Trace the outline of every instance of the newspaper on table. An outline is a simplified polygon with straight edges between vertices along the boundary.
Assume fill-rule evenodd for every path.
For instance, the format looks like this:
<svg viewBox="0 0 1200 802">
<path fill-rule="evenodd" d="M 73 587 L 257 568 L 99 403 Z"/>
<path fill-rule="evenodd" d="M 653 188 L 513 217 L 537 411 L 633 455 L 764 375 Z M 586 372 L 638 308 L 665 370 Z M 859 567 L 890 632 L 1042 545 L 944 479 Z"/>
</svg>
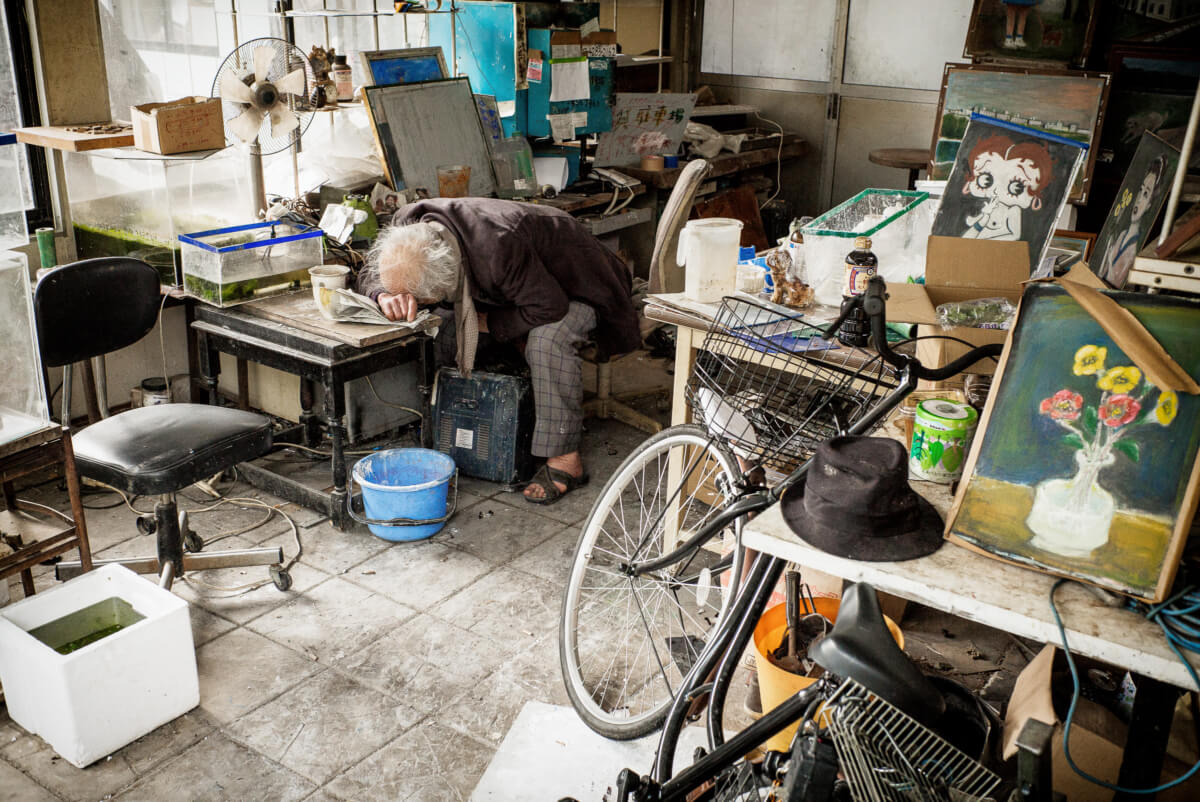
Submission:
<svg viewBox="0 0 1200 802">
<path fill-rule="evenodd" d="M 322 294 L 328 290 L 328 310 L 333 320 L 340 322 L 351 322 L 391 326 L 416 330 L 422 326 L 428 318 L 432 316 L 428 310 L 421 309 L 413 321 L 392 321 L 382 312 L 377 303 L 367 296 L 345 289 L 333 289 L 323 288 Z"/>
</svg>

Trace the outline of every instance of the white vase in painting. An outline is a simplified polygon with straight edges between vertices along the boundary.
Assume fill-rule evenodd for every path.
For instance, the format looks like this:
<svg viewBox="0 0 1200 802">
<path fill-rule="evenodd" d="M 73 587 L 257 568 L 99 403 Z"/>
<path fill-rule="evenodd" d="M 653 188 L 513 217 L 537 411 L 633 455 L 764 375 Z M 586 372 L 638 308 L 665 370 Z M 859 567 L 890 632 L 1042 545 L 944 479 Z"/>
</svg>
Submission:
<svg viewBox="0 0 1200 802">
<path fill-rule="evenodd" d="M 1065 479 L 1050 479 L 1037 484 L 1034 503 L 1025 524 L 1036 535 L 1029 544 L 1048 552 L 1068 557 L 1086 556 L 1107 543 L 1115 509 L 1113 496 L 1098 484 L 1099 471 L 1115 462 L 1115 456 L 1108 447 L 1099 450 L 1081 449 L 1074 454 L 1079 468 L 1073 477 Z"/>
</svg>

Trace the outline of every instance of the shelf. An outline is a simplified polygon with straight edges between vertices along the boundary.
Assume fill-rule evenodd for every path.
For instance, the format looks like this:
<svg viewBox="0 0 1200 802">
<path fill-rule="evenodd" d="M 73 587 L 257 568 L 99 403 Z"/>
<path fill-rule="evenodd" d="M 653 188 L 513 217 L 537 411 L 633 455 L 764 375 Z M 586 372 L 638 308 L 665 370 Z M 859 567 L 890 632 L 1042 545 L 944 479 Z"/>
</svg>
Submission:
<svg viewBox="0 0 1200 802">
<path fill-rule="evenodd" d="M 742 104 L 720 104 L 722 105 L 698 106 L 693 109 L 691 116 L 692 118 L 731 115 L 750 114 L 758 112 L 758 108 L 754 106 Z"/>
<path fill-rule="evenodd" d="M 619 54 L 615 59 L 615 66 L 619 68 L 644 66 L 651 65 L 668 64 L 672 62 L 672 57 L 668 56 L 630 56 L 623 54 Z"/>
</svg>

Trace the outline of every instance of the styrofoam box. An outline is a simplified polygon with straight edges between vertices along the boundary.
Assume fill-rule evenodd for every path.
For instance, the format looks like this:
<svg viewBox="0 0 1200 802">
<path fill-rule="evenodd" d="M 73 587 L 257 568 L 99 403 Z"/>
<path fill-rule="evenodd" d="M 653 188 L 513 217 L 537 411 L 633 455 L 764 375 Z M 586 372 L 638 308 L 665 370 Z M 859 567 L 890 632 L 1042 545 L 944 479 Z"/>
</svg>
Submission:
<svg viewBox="0 0 1200 802">
<path fill-rule="evenodd" d="M 0 677 L 11 718 L 25 729 L 42 737 L 65 759 L 81 769 L 199 705 L 198 677 L 187 602 L 121 566 L 110 564 L 0 610 Z M 32 629 L 114 596 L 128 602 L 144 619 L 64 656 L 27 633 Z"/>
</svg>

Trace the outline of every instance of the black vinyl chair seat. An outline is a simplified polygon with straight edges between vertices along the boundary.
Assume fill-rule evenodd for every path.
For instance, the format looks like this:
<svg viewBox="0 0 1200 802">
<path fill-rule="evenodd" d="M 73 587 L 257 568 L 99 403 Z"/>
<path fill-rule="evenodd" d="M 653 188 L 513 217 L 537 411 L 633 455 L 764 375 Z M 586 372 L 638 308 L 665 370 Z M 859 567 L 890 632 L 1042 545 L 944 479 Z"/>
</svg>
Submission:
<svg viewBox="0 0 1200 802">
<path fill-rule="evenodd" d="M 195 482 L 209 477 L 237 463 L 263 456 L 272 446 L 271 420 L 261 415 L 234 409 L 198 404 L 163 404 L 130 410 L 92 424 L 73 436 L 76 463 L 80 474 L 132 494 L 153 495 L 172 493 Z"/>
</svg>

